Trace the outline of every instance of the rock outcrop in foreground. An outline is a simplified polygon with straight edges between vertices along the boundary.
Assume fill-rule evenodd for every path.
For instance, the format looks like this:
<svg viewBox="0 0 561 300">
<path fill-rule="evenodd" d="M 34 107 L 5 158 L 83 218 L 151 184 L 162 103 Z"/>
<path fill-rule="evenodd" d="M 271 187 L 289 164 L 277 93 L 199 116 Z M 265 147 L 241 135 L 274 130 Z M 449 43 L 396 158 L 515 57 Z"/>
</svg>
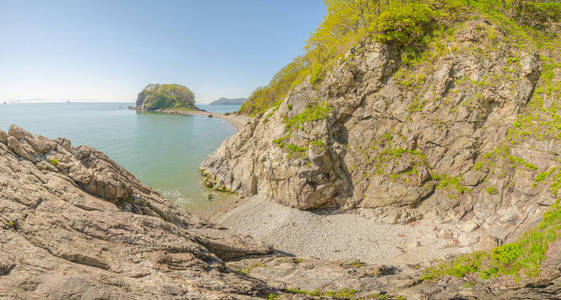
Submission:
<svg viewBox="0 0 561 300">
<path fill-rule="evenodd" d="M 463 279 L 446 277 L 434 282 L 420 280 L 425 264 L 412 266 L 367 265 L 354 261 L 329 262 L 270 254 L 271 250 L 249 238 L 238 236 L 223 228 L 204 222 L 168 201 L 144 185 L 102 153 L 86 146 L 73 147 L 68 139 L 60 138 L 53 140 L 31 134 L 13 125 L 7 133 L 0 130 L 0 299 L 250 299 L 257 298 L 280 299 L 404 299 L 482 299 L 554 299 L 561 291 L 560 271 L 561 243 L 556 241 L 549 249 L 543 272 L 539 278 L 517 282 L 507 279 L 490 282 L 471 278 Z"/>
<path fill-rule="evenodd" d="M 253 255 L 270 253 L 270 249 L 248 238 L 238 236 L 225 229 L 205 222 L 177 207 L 140 182 L 133 176 L 102 153 L 86 146 L 72 147 L 69 140 L 61 138 L 51 140 L 38 135 L 34 136 L 18 127 L 12 126 L 7 134 L 0 130 L 0 299 L 163 299 L 167 298 L 186 299 L 241 299 L 252 296 L 267 295 L 266 284 L 233 271 L 225 265 L 224 261 Z"/>
</svg>

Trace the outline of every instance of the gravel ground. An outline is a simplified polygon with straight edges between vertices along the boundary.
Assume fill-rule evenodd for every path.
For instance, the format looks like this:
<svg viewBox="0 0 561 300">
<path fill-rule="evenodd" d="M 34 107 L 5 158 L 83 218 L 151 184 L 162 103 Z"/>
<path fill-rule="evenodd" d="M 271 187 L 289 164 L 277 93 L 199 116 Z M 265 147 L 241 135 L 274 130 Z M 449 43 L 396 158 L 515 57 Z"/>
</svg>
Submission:
<svg viewBox="0 0 561 300">
<path fill-rule="evenodd" d="M 239 202 L 234 207 L 211 218 L 214 222 L 219 223 L 241 234 L 246 234 L 270 244 L 277 249 L 294 255 L 298 257 L 312 257 L 327 260 L 356 259 L 368 263 L 397 265 L 404 264 L 414 264 L 438 258 L 442 258 L 450 254 L 456 254 L 469 251 L 472 249 L 455 247 L 450 240 L 438 237 L 438 233 L 434 231 L 434 226 L 426 222 L 418 222 L 413 225 L 394 225 L 378 223 L 356 214 L 317 214 L 306 211 L 302 211 L 266 201 L 257 196 Z"/>
</svg>

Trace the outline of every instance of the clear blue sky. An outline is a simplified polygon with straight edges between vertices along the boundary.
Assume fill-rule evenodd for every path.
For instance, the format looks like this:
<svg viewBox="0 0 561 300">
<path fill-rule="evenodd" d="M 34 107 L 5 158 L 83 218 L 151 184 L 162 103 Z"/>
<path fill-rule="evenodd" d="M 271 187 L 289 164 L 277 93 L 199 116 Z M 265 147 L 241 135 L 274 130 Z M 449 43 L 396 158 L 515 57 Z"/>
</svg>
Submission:
<svg viewBox="0 0 561 300">
<path fill-rule="evenodd" d="M 318 26 L 326 12 L 322 0 L 185 0 L 181 1 L 103 0 L 46 0 L 42 1 L 20 0 L 0 0 L 0 99 L 93 99 L 107 101 L 133 101 L 140 90 L 148 83 L 181 83 L 195 92 L 198 103 L 207 103 L 219 97 L 246 97 L 257 87 L 267 84 L 276 71 L 300 54 L 310 33 Z"/>
</svg>

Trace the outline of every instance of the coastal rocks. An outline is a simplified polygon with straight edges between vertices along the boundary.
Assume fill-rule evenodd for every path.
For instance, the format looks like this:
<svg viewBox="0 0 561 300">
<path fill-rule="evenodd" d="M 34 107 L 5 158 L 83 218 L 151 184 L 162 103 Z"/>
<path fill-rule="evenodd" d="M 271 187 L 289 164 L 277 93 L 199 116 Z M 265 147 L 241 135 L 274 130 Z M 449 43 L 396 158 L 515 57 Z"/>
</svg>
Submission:
<svg viewBox="0 0 561 300">
<path fill-rule="evenodd" d="M 254 255 L 267 254 L 272 250 L 249 238 L 236 235 L 225 229 L 203 221 L 169 202 L 112 161 L 104 154 L 86 146 L 72 147 L 67 139 L 52 140 L 39 136 L 35 136 L 16 126 L 11 126 L 0 142 L 0 298 L 55 299 L 71 298 L 80 295 L 83 299 L 197 298 L 220 299 L 231 298 L 242 299 L 267 295 L 268 287 L 263 283 L 235 272 L 225 265 L 224 261 Z"/>
<path fill-rule="evenodd" d="M 531 116 L 527 112 L 540 103 L 528 104 L 543 87 L 542 70 L 544 62 L 536 49 L 528 47 L 522 49 L 510 43 L 508 37 L 489 22 L 475 19 L 465 22 L 452 37 L 454 55 L 442 54 L 432 56 L 430 60 L 409 66 L 402 63 L 394 48 L 367 41 L 352 49 L 326 72 L 323 82 L 314 84 L 306 81 L 292 89 L 282 102 L 254 120 L 225 142 L 200 165 L 205 185 L 242 196 L 262 195 L 265 199 L 303 210 L 333 208 L 349 212 L 359 210 L 370 218 L 383 223 L 406 224 L 426 218 L 441 228 L 451 223 L 477 224 L 476 228 L 453 238 L 459 243 L 474 250 L 513 241 L 539 219 L 556 198 L 552 185 L 561 166 L 557 157 L 561 148 L 555 127 L 544 130 L 539 127 L 558 119 L 550 110 Z M 533 119 L 535 127 L 525 128 L 520 121 Z M 543 96 L 545 106 L 554 96 Z M 482 32 L 493 32 L 493 39 L 488 36 Z"/>
<path fill-rule="evenodd" d="M 436 281 L 426 281 L 421 279 L 425 267 L 438 263 L 437 261 L 414 265 L 405 265 L 397 267 L 382 265 L 369 265 L 354 261 L 325 262 L 314 259 L 307 259 L 283 257 L 250 259 L 227 263 L 230 267 L 245 273 L 252 277 L 265 281 L 278 290 L 291 292 L 279 294 L 280 299 L 427 299 L 537 299 L 558 299 L 561 294 L 561 279 L 557 264 L 550 259 L 551 263 L 545 269 L 547 274 L 538 279 L 523 279 L 516 282 L 507 276 L 498 277 L 491 280 L 485 280 L 475 277 L 463 278 L 445 277 Z M 553 251 L 559 251 L 558 245 Z"/>
<path fill-rule="evenodd" d="M 54 140 L 32 135 L 13 125 L 6 142 L 0 142 L 0 299 L 187 299 L 313 299 L 363 297 L 394 299 L 415 299 L 486 298 L 509 299 L 519 297 L 526 299 L 548 299 L 560 294 L 559 259 L 561 243 L 555 242 L 549 248 L 543 270 L 544 275 L 537 279 L 514 282 L 499 278 L 504 283 L 499 286 L 492 281 L 477 280 L 469 281 L 473 288 L 466 287 L 467 279 L 445 277 L 436 282 L 420 280 L 424 267 L 431 264 L 405 266 L 370 265 L 356 260 L 330 261 L 297 258 L 273 253 L 271 249 L 246 236 L 237 235 L 222 227 L 205 222 L 169 202 L 100 152 L 87 146 L 72 147 L 69 141 L 61 138 Z M 33 160 L 26 159 L 6 146 L 8 140 L 15 140 L 34 156 Z M 479 224 L 466 223 L 464 231 L 472 233 L 478 230 Z M 409 247 L 420 250 L 425 244 L 416 239 Z M 508 209 L 503 214 L 511 219 L 520 212 Z M 32 147 L 34 143 L 44 146 Z M 455 235 L 444 233 L 451 238 Z"/>
</svg>

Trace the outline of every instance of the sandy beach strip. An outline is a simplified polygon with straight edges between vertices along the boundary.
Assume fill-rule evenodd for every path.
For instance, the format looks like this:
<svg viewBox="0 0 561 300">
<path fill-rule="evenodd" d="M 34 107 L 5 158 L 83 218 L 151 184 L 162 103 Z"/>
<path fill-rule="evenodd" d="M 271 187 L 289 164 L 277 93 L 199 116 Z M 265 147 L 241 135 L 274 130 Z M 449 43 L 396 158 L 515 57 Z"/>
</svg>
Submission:
<svg viewBox="0 0 561 300">
<path fill-rule="evenodd" d="M 247 116 L 234 114 L 234 113 L 229 114 L 221 113 L 215 113 L 202 111 L 190 110 L 157 110 L 151 112 L 162 113 L 172 114 L 189 115 L 194 115 L 208 117 L 217 118 L 225 120 L 231 123 L 235 127 L 237 131 L 240 131 L 251 118 Z"/>
</svg>

